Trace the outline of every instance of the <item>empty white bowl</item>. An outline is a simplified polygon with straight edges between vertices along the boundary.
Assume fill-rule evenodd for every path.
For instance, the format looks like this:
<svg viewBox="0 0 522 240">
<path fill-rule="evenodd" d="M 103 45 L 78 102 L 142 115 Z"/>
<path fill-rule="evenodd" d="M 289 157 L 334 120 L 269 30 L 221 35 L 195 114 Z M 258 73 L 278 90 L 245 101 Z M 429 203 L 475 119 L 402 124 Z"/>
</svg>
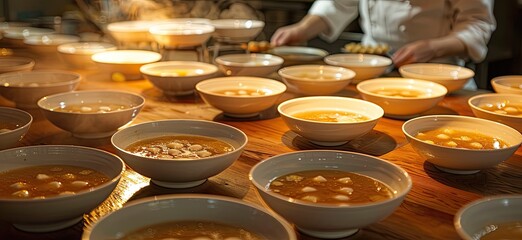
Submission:
<svg viewBox="0 0 522 240">
<path fill-rule="evenodd" d="M 327 150 L 315 150 L 311 151 L 300 151 L 278 155 L 269 158 L 256 164 L 249 173 L 249 177 L 263 200 L 269 207 L 295 225 L 301 231 L 309 235 L 322 239 L 341 238 L 354 234 L 359 229 L 380 221 L 393 213 L 396 208 L 400 205 L 412 187 L 412 180 L 406 171 L 398 166 L 387 161 L 372 156 L 351 152 Z M 274 192 L 269 189 L 270 182 L 276 178 L 301 171 L 316 170 L 329 170 L 327 169 L 356 173 L 379 180 L 391 189 L 393 196 L 389 199 L 371 203 L 347 204 L 343 205 L 339 204 L 314 203 L 288 197 Z"/>
<path fill-rule="evenodd" d="M 506 76 L 502 76 L 496 77 L 491 80 L 491 85 L 495 92 L 500 93 L 522 94 L 522 75 L 508 75 Z"/>
<path fill-rule="evenodd" d="M 454 225 L 457 232 L 460 237 L 465 240 L 473 240 L 480 239 L 487 234 L 497 234 L 500 229 L 506 229 L 503 227 L 510 223 L 518 223 L 518 225 L 511 230 L 517 234 L 504 238 L 497 235 L 497 239 L 520 239 L 522 235 L 520 231 L 520 222 L 522 222 L 522 195 L 517 194 L 503 195 L 497 195 L 484 197 L 471 202 L 462 207 L 455 215 L 454 220 Z M 489 236 L 489 239 L 493 239 L 493 236 Z"/>
<path fill-rule="evenodd" d="M 223 73 L 228 76 L 235 76 L 240 75 L 249 76 L 266 77 L 270 74 L 278 70 L 282 65 L 284 61 L 281 57 L 269 54 L 257 54 L 254 53 L 250 54 L 230 54 L 219 56 L 215 59 L 215 62 Z"/>
<path fill-rule="evenodd" d="M 198 23 L 176 22 L 169 22 L 156 25 L 150 27 L 149 31 L 153 38 L 160 46 L 164 48 L 168 48 L 191 47 L 200 46 L 207 42 L 210 38 L 215 29 L 213 25 L 207 24 Z"/>
<path fill-rule="evenodd" d="M 361 81 L 369 79 L 378 77 L 385 73 L 388 68 L 392 65 L 392 59 L 383 56 L 368 54 L 360 54 L 342 53 L 340 54 L 335 54 L 327 56 L 324 59 L 325 63 L 336 66 L 344 67 L 354 71 L 356 74 L 352 82 L 353 83 L 357 83 Z"/>
<path fill-rule="evenodd" d="M 68 227 L 77 223 L 82 219 L 84 214 L 89 212 L 100 204 L 110 195 L 117 184 L 125 168 L 123 161 L 115 155 L 105 151 L 87 147 L 64 145 L 41 145 L 16 148 L 0 151 L 2 162 L 0 166 L 0 172 L 31 166 L 46 165 L 67 165 L 91 168 L 104 174 L 108 177 L 109 181 L 93 187 L 88 190 L 78 192 L 73 195 L 65 195 L 49 197 L 42 199 L 14 199 L 0 198 L 0 219 L 13 224 L 17 228 L 30 232 L 48 232 Z"/>
<path fill-rule="evenodd" d="M 241 154 L 248 140 L 246 134 L 236 128 L 220 123 L 210 121 L 198 120 L 163 120 L 138 124 L 120 130 L 112 136 L 111 141 L 117 152 L 128 165 L 137 172 L 147 177 L 151 178 L 152 182 L 160 186 L 171 188 L 184 188 L 196 186 L 205 182 L 207 178 L 211 177 L 223 171 L 235 162 L 235 161 Z M 131 153 L 125 149 L 131 145 L 141 140 L 165 136 L 175 136 L 177 135 L 189 135 L 207 137 L 221 140 L 231 145 L 235 150 L 223 154 L 197 159 L 158 159 L 141 156 Z"/>
<path fill-rule="evenodd" d="M 93 54 L 90 58 L 104 71 L 109 71 L 112 75 L 112 80 L 117 81 L 133 80 L 142 79 L 140 68 L 143 65 L 155 62 L 160 61 L 162 57 L 159 53 L 151 51 L 139 50 L 114 50 L 112 51 L 105 51 Z"/>
<path fill-rule="evenodd" d="M 293 66 L 285 67 L 278 70 L 278 73 L 289 89 L 295 92 L 306 95 L 329 95 L 343 90 L 351 81 L 355 77 L 355 72 L 345 68 L 326 65 L 295 65 Z"/>
<path fill-rule="evenodd" d="M 52 123 L 63 130 L 71 132 L 73 136 L 80 138 L 98 138 L 109 137 L 120 128 L 130 123 L 138 114 L 145 103 L 145 99 L 141 96 L 134 93 L 112 90 L 85 90 L 56 94 L 47 96 L 38 101 L 38 105 L 47 119 Z M 122 107 L 115 110 L 100 112 L 90 112 L 93 107 L 88 104 L 99 104 L 108 108 L 109 106 Z M 80 111 L 65 112 L 60 109 L 73 107 L 71 106 L 76 106 L 82 109 L 86 108 L 84 112 Z"/>
<path fill-rule="evenodd" d="M 397 78 L 377 78 L 367 80 L 359 83 L 356 87 L 363 99 L 374 103 L 383 108 L 386 117 L 397 118 L 410 118 L 429 110 L 435 106 L 445 97 L 447 90 L 444 86 L 433 82 L 415 79 Z M 397 95 L 386 95 L 388 94 L 399 94 Z M 407 95 L 400 95 L 401 92 Z"/>
<path fill-rule="evenodd" d="M 204 101 L 210 105 L 224 112 L 225 115 L 236 117 L 251 117 L 256 116 L 261 112 L 272 107 L 286 90 L 286 86 L 282 83 L 275 80 L 266 78 L 237 76 L 233 77 L 227 77 L 215 78 L 202 81 L 196 85 L 196 89 Z M 239 91 L 252 91 L 257 94 L 251 95 L 247 94 L 243 95 L 238 94 Z M 231 92 L 226 93 L 225 91 Z"/>
<path fill-rule="evenodd" d="M 510 126 L 514 128 L 520 132 L 522 132 L 522 95 L 516 94 L 500 93 L 492 94 L 482 94 L 471 97 L 468 101 L 468 105 L 469 105 L 474 115 L 477 117 L 494 121 Z M 497 110 L 503 109 L 507 106 L 508 107 L 512 107 L 509 114 L 503 111 L 499 111 L 495 112 Z"/>
<path fill-rule="evenodd" d="M 289 129 L 307 139 L 313 143 L 326 146 L 336 146 L 344 144 L 349 141 L 362 136 L 372 130 L 384 113 L 383 109 L 376 104 L 363 100 L 345 97 L 325 96 L 315 96 L 311 97 L 305 97 L 297 98 L 285 101 L 277 107 L 282 119 Z M 349 113 L 367 118 L 365 120 L 355 121 L 349 121 L 327 122 L 308 120 L 296 117 L 293 115 L 311 111 L 330 111 L 340 113 Z"/>
<path fill-rule="evenodd" d="M 414 63 L 401 66 L 399 69 L 400 75 L 406 78 L 411 78 L 432 81 L 440 84 L 444 86 L 448 89 L 448 92 L 452 92 L 461 89 L 467 82 L 470 79 L 474 76 L 473 70 L 463 67 L 455 65 L 444 64 L 434 63 Z"/>
<path fill-rule="evenodd" d="M 25 38 L 24 42 L 29 48 L 29 49 L 38 54 L 45 54 L 45 56 L 53 56 L 57 53 L 57 49 L 58 45 L 68 43 L 79 42 L 81 37 L 71 35 L 59 34 L 47 34 L 45 35 L 30 36 Z"/>
<path fill-rule="evenodd" d="M 485 119 L 456 115 L 429 115 L 415 118 L 407 121 L 403 124 L 402 129 L 407 139 L 415 151 L 429 162 L 442 171 L 457 174 L 471 174 L 479 172 L 480 170 L 490 168 L 510 158 L 522 143 L 522 135 L 516 130 L 506 125 Z M 477 133 L 499 139 L 506 143 L 508 147 L 495 149 L 472 149 L 451 147 L 434 144 L 426 142 L 417 138 L 417 133 L 440 128 L 463 130 L 468 132 Z"/>
<path fill-rule="evenodd" d="M 117 49 L 116 46 L 110 43 L 100 42 L 79 42 L 75 43 L 68 43 L 62 44 L 57 47 L 57 50 L 63 62 L 73 68 L 82 69 L 92 69 L 96 66 L 90 57 L 94 54 L 100 52 L 108 51 Z"/>
<path fill-rule="evenodd" d="M 213 37 L 219 41 L 230 42 L 247 42 L 255 38 L 262 31 L 265 24 L 264 22 L 259 20 L 245 19 L 216 19 L 209 22 L 215 27 L 215 31 Z"/>
<path fill-rule="evenodd" d="M 196 84 L 201 81 L 215 76 L 218 71 L 217 67 L 211 64 L 193 61 L 168 61 L 164 62 L 160 62 L 143 65 L 140 69 L 141 73 L 155 86 L 163 91 L 167 95 L 184 95 L 193 94 Z"/>
<path fill-rule="evenodd" d="M 24 57 L 12 56 L 9 56 L 5 57 L 1 57 L 0 60 L 0 73 L 14 72 L 17 71 L 30 71 L 34 68 L 35 62 L 32 58 Z"/>
<path fill-rule="evenodd" d="M 14 108 L 4 107 L 0 107 L 0 150 L 16 146 L 16 145 L 23 137 L 29 129 L 33 120 L 32 115 L 25 111 Z"/>
<path fill-rule="evenodd" d="M 260 235 L 265 239 L 292 240 L 297 239 L 292 227 L 287 221 L 280 217 L 259 206 L 234 198 L 222 196 L 203 194 L 173 194 L 146 198 L 132 201 L 127 204 L 122 208 L 104 217 L 97 222 L 90 228 L 85 229 L 82 240 L 116 239 L 127 235 L 132 232 L 149 226 L 168 222 L 185 221 L 202 221 L 219 223 L 242 228 L 250 232 Z M 128 221 L 129 218 L 133 218 L 133 221 Z"/>
<path fill-rule="evenodd" d="M 0 95 L 9 100 L 15 103 L 18 108 L 38 108 L 37 101 L 43 97 L 46 96 L 58 93 L 73 91 L 79 84 L 81 79 L 81 75 L 77 73 L 67 71 L 55 70 L 34 70 L 36 71 L 18 72 L 13 72 L 0 74 Z"/>
</svg>

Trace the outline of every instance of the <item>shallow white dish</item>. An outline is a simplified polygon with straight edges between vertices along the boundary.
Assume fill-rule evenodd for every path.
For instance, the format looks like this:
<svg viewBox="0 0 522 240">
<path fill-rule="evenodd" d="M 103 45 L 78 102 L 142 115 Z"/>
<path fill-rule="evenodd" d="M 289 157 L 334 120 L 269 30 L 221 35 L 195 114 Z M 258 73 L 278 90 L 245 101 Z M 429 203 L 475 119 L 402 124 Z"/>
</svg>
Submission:
<svg viewBox="0 0 522 240">
<path fill-rule="evenodd" d="M 401 66 L 399 69 L 400 75 L 406 78 L 411 78 L 432 81 L 440 84 L 444 86 L 448 89 L 448 92 L 452 92 L 461 89 L 467 82 L 470 79 L 474 76 L 473 70 L 463 67 L 455 65 L 432 63 L 414 63 Z"/>
<path fill-rule="evenodd" d="M 491 80 L 491 85 L 495 92 L 500 93 L 522 94 L 522 75 L 505 75 L 507 76 L 502 76 L 496 77 Z"/>
<path fill-rule="evenodd" d="M 250 54 L 230 54 L 219 56 L 215 59 L 215 61 L 219 68 L 225 75 L 230 76 L 241 76 L 239 75 L 247 76 L 266 77 L 270 74 L 278 70 L 284 62 L 283 58 L 274 55 L 268 54 L 264 54 L 252 53 Z"/>
<path fill-rule="evenodd" d="M 295 66 L 290 66 L 279 69 L 278 72 L 282 79 L 289 88 L 295 92 L 306 95 L 328 95 L 333 94 L 342 90 L 348 85 L 355 76 L 355 72 L 346 68 L 326 65 L 293 65 Z"/>
<path fill-rule="evenodd" d="M 139 50 L 115 50 L 111 51 L 105 51 L 93 54 L 91 58 L 102 70 L 110 72 L 113 80 L 118 81 L 132 80 L 143 79 L 139 68 L 144 65 L 155 62 L 160 61 L 162 57 L 159 53 L 151 51 Z"/>
<path fill-rule="evenodd" d="M 169 48 L 192 47 L 201 46 L 207 42 L 210 38 L 214 32 L 215 27 L 209 24 L 185 22 L 171 22 L 155 25 L 150 27 L 149 31 L 155 41 L 163 48 Z"/>
<path fill-rule="evenodd" d="M 6 57 L 1 57 L 0 60 L 0 73 L 3 73 L 19 71 L 30 71 L 34 68 L 35 64 L 35 60 L 31 58 L 25 57 L 12 56 L 8 56 Z"/>
<path fill-rule="evenodd" d="M 514 128 L 520 132 L 522 132 L 522 111 L 516 115 L 510 115 L 506 114 L 498 113 L 481 108 L 485 106 L 498 106 L 506 104 L 511 104 L 515 106 L 522 106 L 522 95 L 517 94 L 499 93 L 494 93 L 490 94 L 480 94 L 472 97 L 468 99 L 468 105 L 471 109 L 474 115 L 477 117 L 494 121 L 505 124 Z"/>
<path fill-rule="evenodd" d="M 47 54 L 44 56 L 50 56 L 51 53 L 53 57 L 57 52 L 57 47 L 61 44 L 79 42 L 81 37 L 71 35 L 59 34 L 46 34 L 39 36 L 30 36 L 25 38 L 24 43 L 33 51 L 38 54 Z"/>
<path fill-rule="evenodd" d="M 32 123 L 33 119 L 32 115 L 25 111 L 14 108 L 4 107 L 0 107 L 0 123 L 7 124 L 11 124 L 16 127 L 7 131 L 0 131 L 0 150 L 16 146 L 16 145 L 23 137 L 29 129 Z"/>
<path fill-rule="evenodd" d="M 263 21 L 250 19 L 217 19 L 209 21 L 211 22 L 209 23 L 215 27 L 215 31 L 213 35 L 214 38 L 219 41 L 236 43 L 234 42 L 247 42 L 253 39 L 262 31 L 265 24 Z"/>
<path fill-rule="evenodd" d="M 82 69 L 94 69 L 95 65 L 91 58 L 93 54 L 106 51 L 117 50 L 116 46 L 114 44 L 103 42 L 78 42 L 76 43 L 68 43 L 62 44 L 57 47 L 57 50 L 63 62 L 73 68 Z"/>
<path fill-rule="evenodd" d="M 310 47 L 292 46 L 279 46 L 269 50 L 269 53 L 282 57 L 285 61 L 292 62 L 308 62 L 319 61 L 328 55 L 328 52 L 322 49 L 314 48 Z"/>
<path fill-rule="evenodd" d="M 382 56 L 369 54 L 362 54 L 343 53 L 339 54 L 335 54 L 327 56 L 324 59 L 325 63 L 336 66 L 344 67 L 354 71 L 356 75 L 351 83 L 358 83 L 365 80 L 378 77 L 385 73 L 388 68 L 392 65 L 392 61 L 390 58 Z"/>
</svg>

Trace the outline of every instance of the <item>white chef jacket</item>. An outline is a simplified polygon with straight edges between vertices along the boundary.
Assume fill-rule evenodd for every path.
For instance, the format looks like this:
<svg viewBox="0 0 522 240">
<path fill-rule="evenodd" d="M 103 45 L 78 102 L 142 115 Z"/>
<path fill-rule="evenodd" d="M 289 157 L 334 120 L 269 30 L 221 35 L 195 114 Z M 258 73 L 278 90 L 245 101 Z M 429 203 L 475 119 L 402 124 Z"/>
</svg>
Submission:
<svg viewBox="0 0 522 240">
<path fill-rule="evenodd" d="M 351 22 L 360 14 L 361 27 L 365 34 L 362 40 L 362 44 L 373 45 L 387 43 L 390 47 L 392 52 L 406 44 L 417 40 L 435 38 L 449 35 L 453 35 L 460 39 L 466 47 L 468 58 L 462 60 L 455 57 L 434 60 L 433 62 L 453 63 L 461 65 L 465 61 L 471 60 L 475 62 L 480 62 L 485 58 L 487 51 L 487 43 L 496 26 L 496 22 L 492 13 L 494 0 L 356 0 L 316 0 L 310 9 L 308 14 L 321 16 L 327 23 L 331 30 L 327 33 L 321 33 L 320 37 L 330 42 L 335 40 L 346 27 Z"/>
</svg>

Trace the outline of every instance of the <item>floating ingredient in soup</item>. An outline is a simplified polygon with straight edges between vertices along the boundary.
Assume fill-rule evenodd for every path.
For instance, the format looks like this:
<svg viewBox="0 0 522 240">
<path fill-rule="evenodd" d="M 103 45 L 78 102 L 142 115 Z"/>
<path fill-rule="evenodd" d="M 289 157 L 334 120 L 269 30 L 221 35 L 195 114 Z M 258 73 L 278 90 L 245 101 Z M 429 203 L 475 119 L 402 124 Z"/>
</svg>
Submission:
<svg viewBox="0 0 522 240">
<path fill-rule="evenodd" d="M 274 192 L 292 198 L 315 203 L 340 204 L 343 205 L 369 203 L 383 201 L 393 197 L 393 191 L 383 183 L 377 180 L 367 176 L 355 173 L 335 170 L 312 170 L 308 171 L 303 171 L 290 174 L 279 177 L 270 182 L 269 189 Z"/>
<path fill-rule="evenodd" d="M 293 114 L 293 118 L 294 117 L 302 119 L 320 122 L 328 122 L 351 123 L 368 121 L 370 118 L 361 114 L 350 112 L 343 111 L 325 110 L 315 110 L 311 111 L 306 111 Z"/>
<path fill-rule="evenodd" d="M 514 116 L 522 116 L 522 105 L 510 103 L 509 101 L 504 101 L 502 102 L 494 103 L 490 103 L 479 106 L 481 108 L 487 111 L 489 111 L 500 114 Z"/>
<path fill-rule="evenodd" d="M 233 146 L 221 140 L 213 138 L 187 135 L 180 135 L 176 136 L 166 136 L 143 140 L 132 144 L 125 149 L 134 154 L 150 158 L 167 159 L 199 159 L 223 154 L 234 150 Z"/>
<path fill-rule="evenodd" d="M 498 224 L 494 224 L 487 226 L 479 233 L 474 235 L 474 239 L 487 240 L 500 240 L 498 239 L 507 240 L 518 240 L 522 239 L 522 222 L 518 221 L 519 222 L 510 222 Z"/>
<path fill-rule="evenodd" d="M 137 230 L 126 235 L 122 240 L 191 240 L 259 240 L 266 239 L 260 235 L 239 227 L 215 222 L 205 221 L 174 221 L 172 222 L 167 222 L 153 225 Z"/>
<path fill-rule="evenodd" d="M 133 106 L 121 104 L 107 103 L 83 103 L 81 104 L 69 104 L 64 106 L 58 107 L 53 109 L 53 111 L 61 112 L 74 113 L 103 113 L 120 111 L 122 110 L 131 108 Z"/>
<path fill-rule="evenodd" d="M 19 199 L 42 199 L 54 196 L 67 195 L 73 195 L 80 191 L 86 190 L 107 182 L 110 180 L 105 174 L 89 168 L 76 166 L 62 165 L 40 165 L 15 169 L 0 173 L 0 198 Z"/>
<path fill-rule="evenodd" d="M 430 131 L 419 132 L 415 137 L 425 142 L 442 146 L 448 147 L 470 149 L 485 149 L 483 150 L 499 149 L 509 147 L 509 145 L 502 140 L 486 135 L 480 133 L 456 129 L 448 128 L 437 128 L 439 129 L 428 130 Z"/>
<path fill-rule="evenodd" d="M 243 88 L 239 89 L 231 89 L 216 91 L 216 93 L 225 95 L 230 96 L 248 97 L 251 96 L 263 96 L 268 95 L 272 93 L 272 91 L 268 89 L 254 89 Z"/>
<path fill-rule="evenodd" d="M 419 90 L 406 88 L 382 88 L 384 89 L 380 89 L 372 91 L 371 92 L 375 94 L 393 97 L 413 98 L 417 98 L 426 95 L 425 92 Z"/>
<path fill-rule="evenodd" d="M 12 123 L 2 122 L 0 122 L 0 133 L 4 133 L 9 132 L 19 127 L 20 126 Z"/>
</svg>

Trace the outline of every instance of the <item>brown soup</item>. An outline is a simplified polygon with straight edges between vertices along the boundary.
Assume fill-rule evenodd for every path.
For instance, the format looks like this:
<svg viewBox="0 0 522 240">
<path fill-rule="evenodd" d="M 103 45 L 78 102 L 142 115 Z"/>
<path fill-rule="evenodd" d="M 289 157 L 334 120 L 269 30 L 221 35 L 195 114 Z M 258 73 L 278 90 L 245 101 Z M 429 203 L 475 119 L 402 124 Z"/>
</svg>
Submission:
<svg viewBox="0 0 522 240">
<path fill-rule="evenodd" d="M 394 194 L 392 190 L 382 182 L 367 176 L 355 173 L 335 170 L 311 170 L 307 171 L 298 172 L 282 176 L 275 179 L 269 184 L 269 190 L 285 196 L 309 202 L 346 205 L 377 202 L 392 198 Z"/>
<path fill-rule="evenodd" d="M 152 225 L 135 231 L 130 233 L 121 239 L 124 240 L 162 240 L 160 239 L 169 240 L 193 240 L 197 239 L 206 240 L 228 240 L 226 239 L 234 240 L 238 239 L 245 240 L 258 240 L 267 239 L 260 236 L 260 235 L 236 226 L 214 222 L 200 221 L 172 221 L 174 222 L 169 222 Z"/>
<path fill-rule="evenodd" d="M 107 182 L 110 180 L 105 174 L 89 168 L 83 167 L 64 165 L 43 165 L 20 168 L 7 171 L 0 173 L 0 198 L 19 199 L 44 198 L 61 195 L 72 195 L 80 191 L 86 190 Z"/>
<path fill-rule="evenodd" d="M 231 96 L 247 97 L 252 96 L 262 96 L 271 94 L 271 91 L 266 89 L 254 89 L 243 88 L 239 89 L 230 89 L 218 91 L 215 93 Z"/>
<path fill-rule="evenodd" d="M 357 113 L 343 111 L 325 110 L 314 110 L 312 111 L 306 111 L 293 114 L 293 118 L 294 117 L 306 120 L 321 122 L 334 122 L 345 123 L 360 122 L 367 121 L 371 118 Z"/>
<path fill-rule="evenodd" d="M 19 127 L 19 125 L 11 123 L 4 122 L 0 122 L 0 133 L 8 132 L 15 129 Z"/>
<path fill-rule="evenodd" d="M 53 111 L 61 112 L 76 113 L 102 113 L 120 111 L 122 110 L 132 108 L 130 107 L 132 106 L 128 105 L 109 103 L 84 103 L 80 104 L 69 104 L 65 106 L 61 107 L 54 108 Z"/>
<path fill-rule="evenodd" d="M 502 102 L 490 104 L 486 104 L 479 106 L 481 108 L 487 111 L 495 112 L 495 113 L 513 116 L 522 116 L 522 105 L 510 103 L 507 100 L 506 102 Z"/>
<path fill-rule="evenodd" d="M 422 91 L 413 89 L 405 88 L 386 88 L 377 90 L 373 91 L 370 91 L 375 94 L 393 97 L 412 98 L 416 98 L 424 96 L 426 94 Z"/>
<path fill-rule="evenodd" d="M 509 145 L 502 140 L 497 138 L 486 135 L 480 133 L 456 129 L 448 128 L 439 128 L 437 129 L 431 130 L 418 133 L 415 137 L 425 142 L 442 146 L 449 147 L 469 149 L 499 149 L 509 147 Z"/>
<path fill-rule="evenodd" d="M 132 144 L 125 149 L 131 153 L 146 157 L 164 159 L 199 159 L 223 154 L 234 150 L 233 146 L 221 140 L 213 138 L 188 135 L 179 135 L 177 136 L 165 136 L 143 140 Z"/>
<path fill-rule="evenodd" d="M 493 224 L 488 226 L 480 233 L 476 234 L 476 239 L 485 240 L 500 240 L 498 239 L 507 240 L 518 240 L 522 239 L 522 222 L 518 221 L 519 222 L 510 222 L 499 224 Z"/>
</svg>

